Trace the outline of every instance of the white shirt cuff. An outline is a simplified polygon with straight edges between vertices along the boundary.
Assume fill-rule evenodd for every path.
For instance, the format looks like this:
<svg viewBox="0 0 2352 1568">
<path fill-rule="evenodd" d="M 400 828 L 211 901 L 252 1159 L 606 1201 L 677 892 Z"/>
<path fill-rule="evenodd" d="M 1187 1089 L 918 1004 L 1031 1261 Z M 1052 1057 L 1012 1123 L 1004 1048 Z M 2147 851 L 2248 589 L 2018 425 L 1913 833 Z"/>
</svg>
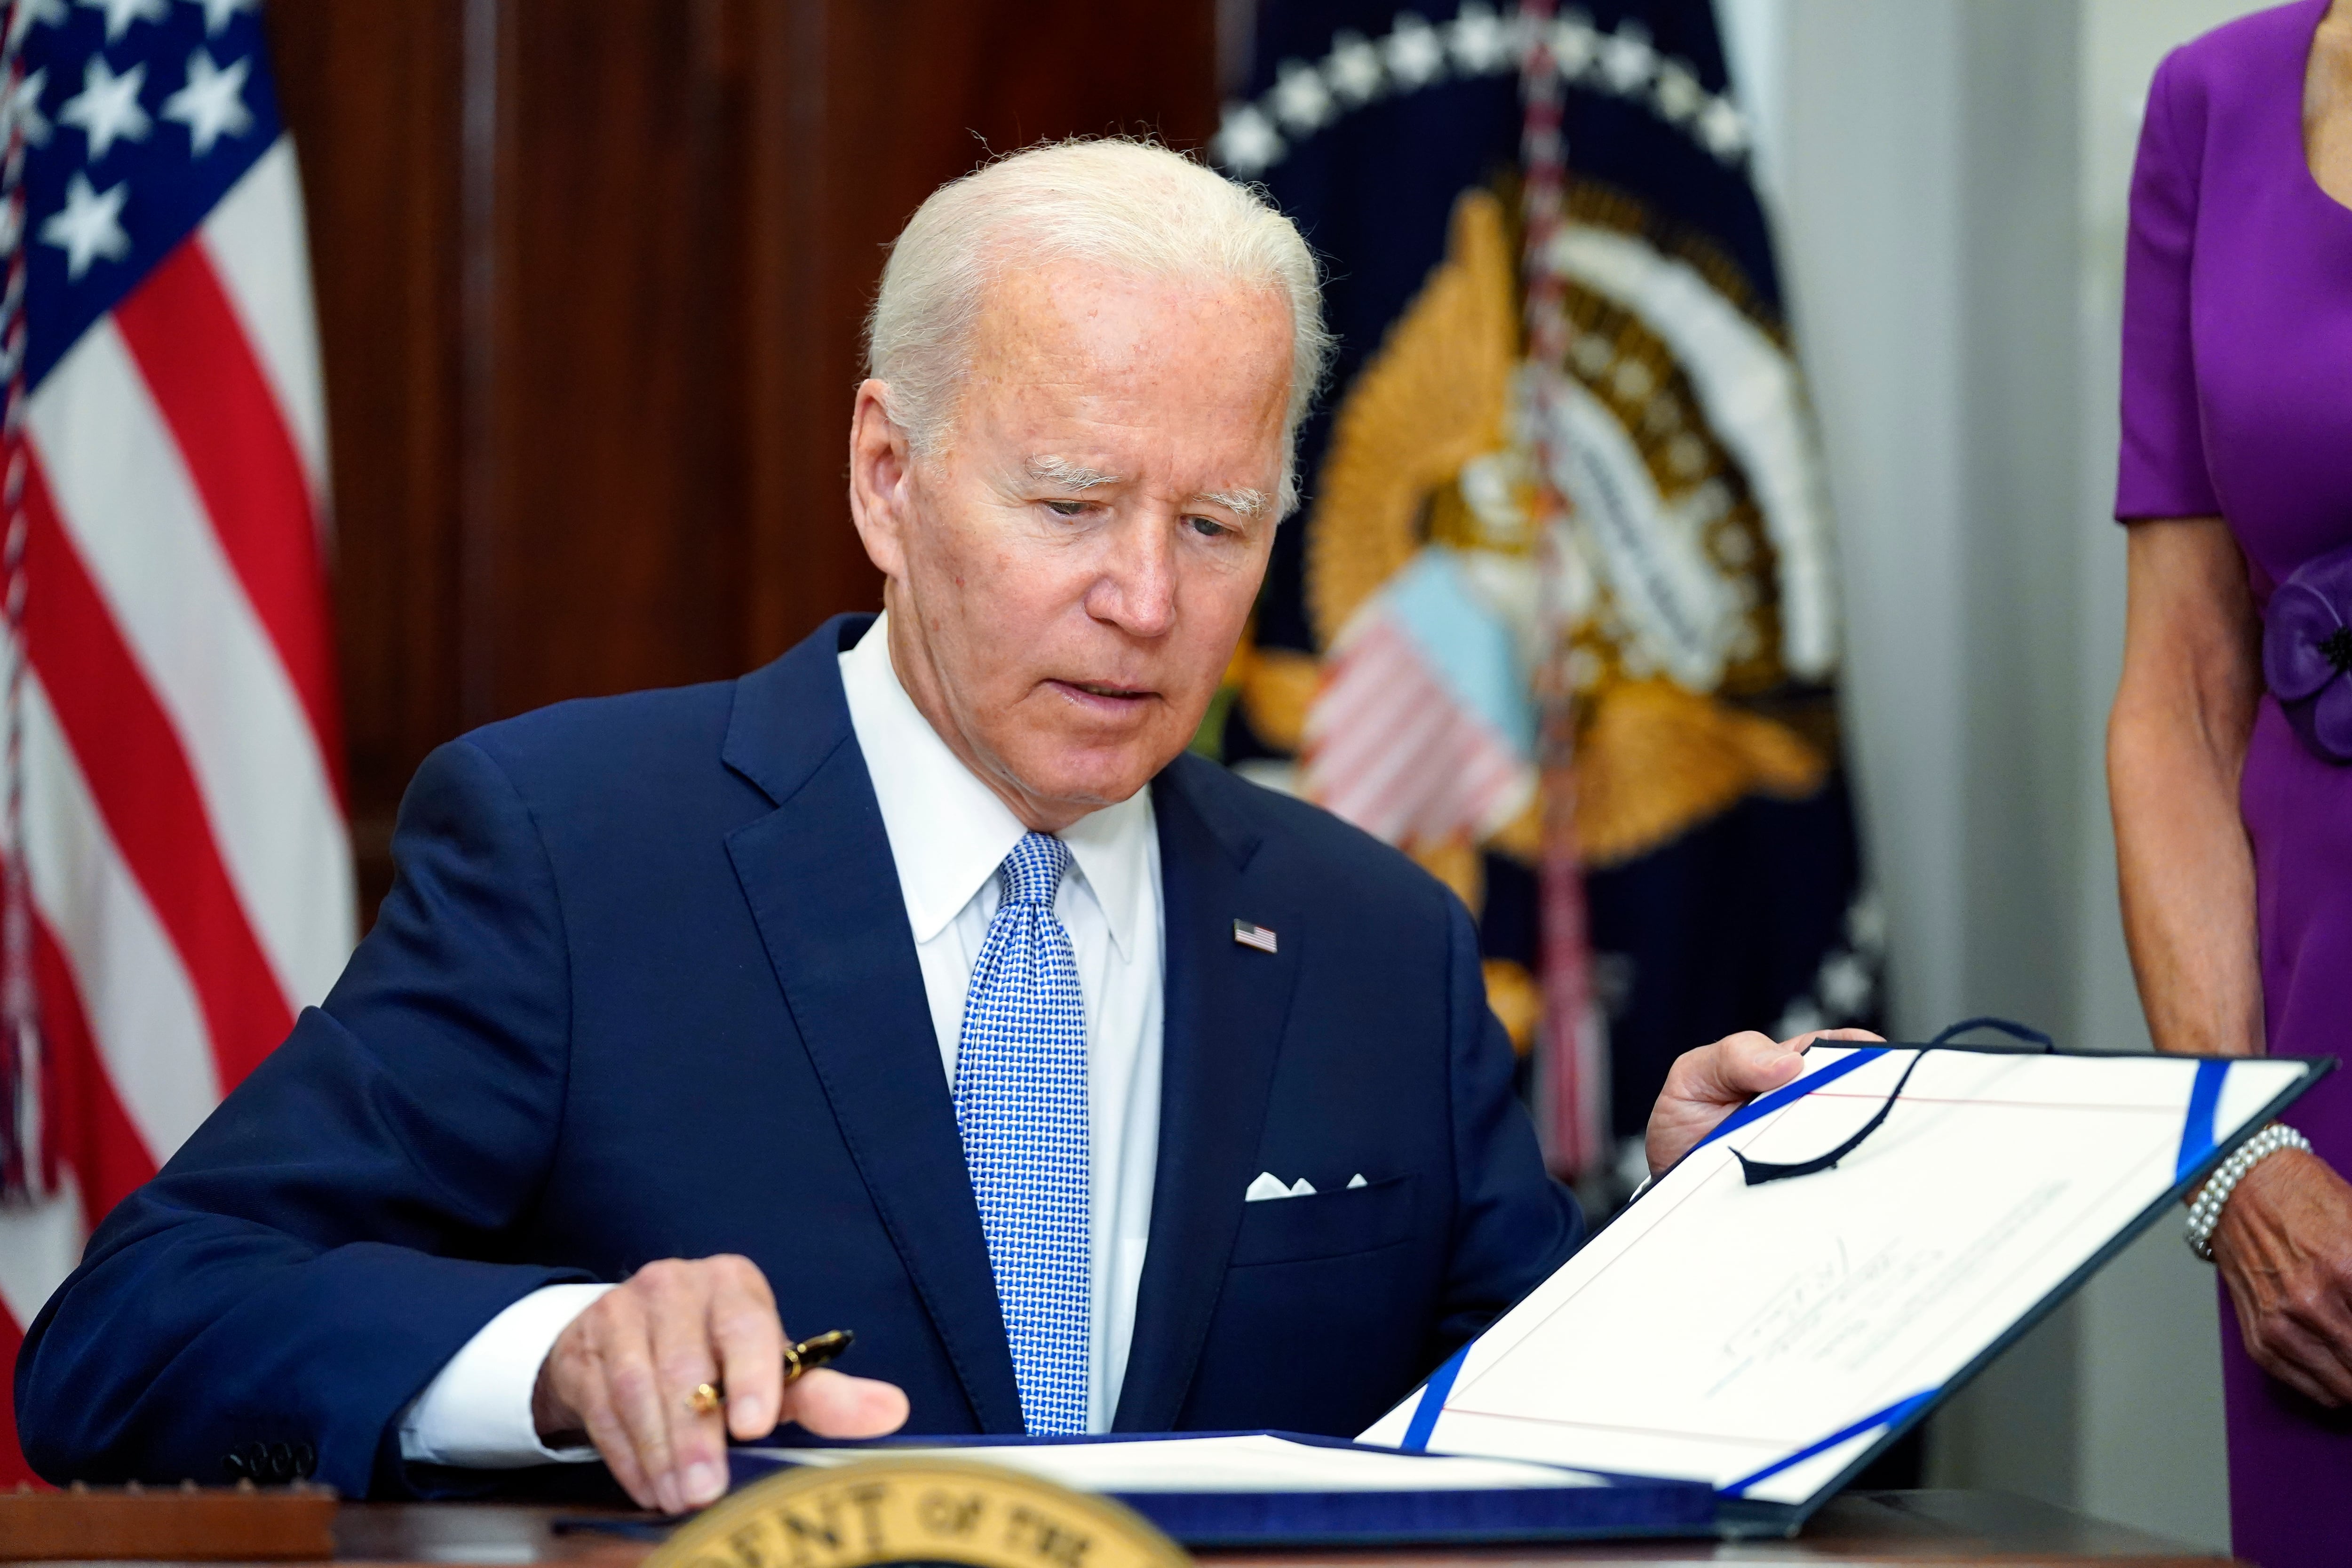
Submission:
<svg viewBox="0 0 2352 1568">
<path fill-rule="evenodd" d="M 565 1284 L 541 1288 L 509 1305 L 476 1333 L 404 1413 L 400 1424 L 401 1452 L 404 1461 L 477 1468 L 515 1468 L 553 1462 L 583 1462 L 598 1458 L 593 1447 L 551 1448 L 540 1440 L 531 1410 L 539 1371 L 565 1327 L 613 1286 L 605 1284 Z"/>
</svg>

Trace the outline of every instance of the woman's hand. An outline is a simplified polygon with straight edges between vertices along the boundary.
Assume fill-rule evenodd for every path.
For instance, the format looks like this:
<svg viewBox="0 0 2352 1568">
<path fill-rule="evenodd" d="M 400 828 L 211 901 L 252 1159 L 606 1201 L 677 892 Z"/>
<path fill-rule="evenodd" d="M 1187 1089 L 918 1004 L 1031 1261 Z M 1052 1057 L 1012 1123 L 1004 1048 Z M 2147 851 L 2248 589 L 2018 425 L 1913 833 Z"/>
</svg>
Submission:
<svg viewBox="0 0 2352 1568">
<path fill-rule="evenodd" d="M 2352 1405 L 2352 1187 L 2322 1160 L 2298 1150 L 2285 1150 L 2254 1164 L 2231 1193 L 2210 1240 L 2213 1255 L 2234 1304 L 2249 1354 L 2266 1373 L 2324 1406 Z"/>
</svg>

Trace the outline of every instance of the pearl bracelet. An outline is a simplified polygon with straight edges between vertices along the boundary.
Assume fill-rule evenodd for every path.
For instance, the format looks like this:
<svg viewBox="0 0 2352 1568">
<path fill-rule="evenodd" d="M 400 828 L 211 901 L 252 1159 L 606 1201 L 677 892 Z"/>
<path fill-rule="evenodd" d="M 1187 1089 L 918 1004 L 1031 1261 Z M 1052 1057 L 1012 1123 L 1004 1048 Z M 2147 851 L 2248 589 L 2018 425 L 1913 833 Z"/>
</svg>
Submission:
<svg viewBox="0 0 2352 1568">
<path fill-rule="evenodd" d="M 2306 1136 L 2282 1123 L 2273 1123 L 2253 1136 L 2224 1162 L 2190 1204 L 2185 1239 L 2191 1251 L 2203 1260 L 2212 1261 L 2210 1239 L 2231 1192 L 2253 1166 L 2273 1153 L 2290 1148 L 2310 1152 L 2313 1147 Z"/>
</svg>

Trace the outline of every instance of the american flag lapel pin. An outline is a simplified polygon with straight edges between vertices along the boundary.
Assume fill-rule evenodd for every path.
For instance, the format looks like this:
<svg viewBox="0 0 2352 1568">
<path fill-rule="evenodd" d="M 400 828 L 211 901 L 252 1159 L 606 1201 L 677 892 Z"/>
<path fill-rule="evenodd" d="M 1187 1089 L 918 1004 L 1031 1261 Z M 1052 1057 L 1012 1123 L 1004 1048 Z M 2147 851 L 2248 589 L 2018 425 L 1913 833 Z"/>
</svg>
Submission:
<svg viewBox="0 0 2352 1568">
<path fill-rule="evenodd" d="M 1233 923 L 1233 934 L 1234 942 L 1272 954 L 1277 952 L 1277 939 L 1275 931 L 1236 918 Z"/>
</svg>

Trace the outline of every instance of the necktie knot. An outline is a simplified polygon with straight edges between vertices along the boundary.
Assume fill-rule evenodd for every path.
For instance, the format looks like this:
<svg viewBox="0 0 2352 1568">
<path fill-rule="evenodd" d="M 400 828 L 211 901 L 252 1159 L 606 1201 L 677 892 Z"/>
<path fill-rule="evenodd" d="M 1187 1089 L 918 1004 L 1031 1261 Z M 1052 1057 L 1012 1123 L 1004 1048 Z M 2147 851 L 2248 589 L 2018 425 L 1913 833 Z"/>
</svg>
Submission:
<svg viewBox="0 0 2352 1568">
<path fill-rule="evenodd" d="M 1029 905 L 1051 909 L 1069 855 L 1066 845 L 1054 836 L 1034 832 L 1026 833 L 1001 866 L 1004 904 Z"/>
</svg>

